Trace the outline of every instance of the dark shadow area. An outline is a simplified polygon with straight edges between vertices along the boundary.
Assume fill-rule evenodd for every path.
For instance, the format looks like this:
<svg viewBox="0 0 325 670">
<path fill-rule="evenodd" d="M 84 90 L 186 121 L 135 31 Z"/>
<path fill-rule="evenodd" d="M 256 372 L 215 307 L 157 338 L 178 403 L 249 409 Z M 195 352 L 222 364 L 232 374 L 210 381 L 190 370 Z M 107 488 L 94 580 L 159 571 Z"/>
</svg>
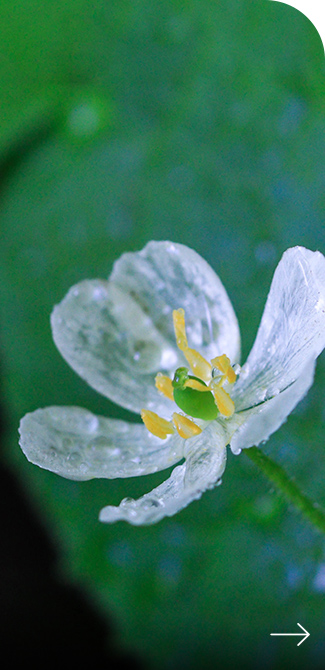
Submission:
<svg viewBox="0 0 325 670">
<path fill-rule="evenodd" d="M 108 631 L 106 623 L 85 598 L 78 588 L 58 583 L 54 576 L 55 550 L 33 516 L 11 473 L 0 467 L 0 482 L 2 502 L 0 516 L 2 543 L 2 548 L 0 561 L 1 647 L 3 657 L 10 659 L 10 663 L 37 660 L 45 663 L 73 659 L 74 664 L 91 661 L 94 667 L 98 668 L 102 667 L 115 669 L 124 667 L 140 669 L 144 666 L 136 659 L 114 648 L 114 625 Z"/>
<path fill-rule="evenodd" d="M 131 669 L 141 670 L 144 666 L 140 660 L 125 653 L 116 646 L 114 641 L 116 629 L 113 622 L 108 626 L 106 621 L 87 600 L 81 589 L 60 583 L 55 575 L 56 551 L 41 525 L 34 516 L 28 502 L 11 472 L 5 466 L 0 466 L 0 483 L 1 499 L 0 512 L 1 542 L 0 565 L 0 600 L 1 604 L 0 625 L 1 634 L 0 639 L 2 656 L 11 666 L 15 662 L 41 661 L 47 665 L 64 659 L 73 661 L 74 667 L 79 663 L 92 662 L 91 667 L 116 670 L 126 666 Z M 0 433 L 3 434 L 3 419 L 0 415 Z"/>
</svg>

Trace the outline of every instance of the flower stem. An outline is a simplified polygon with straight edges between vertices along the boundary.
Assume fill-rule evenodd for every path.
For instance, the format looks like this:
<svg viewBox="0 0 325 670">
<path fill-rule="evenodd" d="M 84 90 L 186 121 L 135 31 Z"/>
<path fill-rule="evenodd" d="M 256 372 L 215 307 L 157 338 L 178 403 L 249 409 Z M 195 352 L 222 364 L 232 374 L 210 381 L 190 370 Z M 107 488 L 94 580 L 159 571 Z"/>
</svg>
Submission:
<svg viewBox="0 0 325 670">
<path fill-rule="evenodd" d="M 313 502 L 304 494 L 300 491 L 297 485 L 287 474 L 283 468 L 267 456 L 257 447 L 253 447 L 243 450 L 248 457 L 260 468 L 263 473 L 275 486 L 282 495 L 297 508 L 310 523 L 321 533 L 325 533 L 325 513 L 317 504 Z"/>
</svg>

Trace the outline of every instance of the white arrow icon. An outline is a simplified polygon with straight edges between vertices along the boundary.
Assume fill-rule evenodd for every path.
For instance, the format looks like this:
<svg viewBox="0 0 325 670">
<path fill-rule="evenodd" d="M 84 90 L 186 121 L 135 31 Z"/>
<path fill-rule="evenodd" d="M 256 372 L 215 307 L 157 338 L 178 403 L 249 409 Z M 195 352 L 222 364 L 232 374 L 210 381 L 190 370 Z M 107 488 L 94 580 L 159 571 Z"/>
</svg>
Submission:
<svg viewBox="0 0 325 670">
<path fill-rule="evenodd" d="M 303 633 L 272 633 L 269 635 L 274 636 L 303 636 L 301 640 L 298 642 L 297 646 L 300 646 L 310 635 L 310 633 L 305 630 L 301 624 L 297 623 L 298 626 L 302 629 Z"/>
</svg>

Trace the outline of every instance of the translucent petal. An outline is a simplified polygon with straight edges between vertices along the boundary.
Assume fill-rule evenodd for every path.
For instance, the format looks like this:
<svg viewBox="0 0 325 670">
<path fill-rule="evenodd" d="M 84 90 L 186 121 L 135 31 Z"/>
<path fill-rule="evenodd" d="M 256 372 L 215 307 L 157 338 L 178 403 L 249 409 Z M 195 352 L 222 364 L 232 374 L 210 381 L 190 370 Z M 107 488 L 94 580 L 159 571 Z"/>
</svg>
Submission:
<svg viewBox="0 0 325 670">
<path fill-rule="evenodd" d="M 94 388 L 117 403 L 138 413 L 144 406 L 168 418 L 171 413 L 171 402 L 158 393 L 153 382 L 158 370 L 172 377 L 175 369 L 185 363 L 184 358 L 176 346 L 173 327 L 172 310 L 181 307 L 185 309 L 189 346 L 197 349 L 208 359 L 225 352 L 233 361 L 238 360 L 240 345 L 238 325 L 232 306 L 221 282 L 209 265 L 195 252 L 185 246 L 168 242 L 150 242 L 141 252 L 124 254 L 115 264 L 109 281 L 91 280 L 82 282 L 72 288 L 62 302 L 54 309 L 51 320 L 54 340 L 62 355 L 76 372 Z"/>
<path fill-rule="evenodd" d="M 297 404 L 305 395 L 313 382 L 315 365 L 315 361 L 311 360 L 307 364 L 297 380 L 285 390 L 250 410 L 238 413 L 236 416 L 246 419 L 236 432 L 231 440 L 230 446 L 234 454 L 238 454 L 244 448 L 258 445 L 267 440 L 269 436 L 279 428 Z"/>
<path fill-rule="evenodd" d="M 37 465 L 69 479 L 84 480 L 95 478 L 109 478 L 129 477 L 153 473 L 173 465 L 183 457 L 183 440 L 176 434 L 165 440 L 159 439 L 150 434 L 142 424 L 131 423 L 97 416 L 82 408 L 76 407 L 59 407 L 53 406 L 27 414 L 20 422 L 20 445 L 28 460 Z"/>
<path fill-rule="evenodd" d="M 99 517 L 102 522 L 110 523 L 120 520 L 124 520 L 134 525 L 153 524 L 165 517 L 173 515 L 201 496 L 204 491 L 216 485 L 224 471 L 226 463 L 226 445 L 228 441 L 228 432 L 215 422 L 211 422 L 207 427 L 198 437 L 189 439 L 186 443 L 186 459 L 185 463 L 176 467 L 172 472 L 170 477 L 155 489 L 136 500 L 125 498 L 118 507 L 108 506 L 102 509 Z"/>
<path fill-rule="evenodd" d="M 295 247 L 285 252 L 275 272 L 261 322 L 254 345 L 235 385 L 232 394 L 237 410 L 246 408 L 276 395 L 299 378 L 308 361 L 315 360 L 325 346 L 325 257 L 319 252 L 313 252 L 302 247 Z"/>
</svg>

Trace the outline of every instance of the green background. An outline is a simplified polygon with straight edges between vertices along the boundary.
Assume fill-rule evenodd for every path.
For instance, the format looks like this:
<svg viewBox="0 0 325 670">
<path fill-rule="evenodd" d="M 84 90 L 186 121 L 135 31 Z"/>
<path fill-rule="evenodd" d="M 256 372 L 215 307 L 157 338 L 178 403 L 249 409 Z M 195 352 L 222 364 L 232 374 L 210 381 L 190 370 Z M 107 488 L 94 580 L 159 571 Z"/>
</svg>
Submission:
<svg viewBox="0 0 325 670">
<path fill-rule="evenodd" d="M 325 540 L 280 499 L 245 455 L 230 456 L 222 485 L 177 515 L 152 527 L 136 528 L 120 523 L 109 527 L 96 521 L 100 508 L 128 496 L 137 497 L 162 481 L 166 472 L 130 480 L 70 482 L 28 464 L 18 446 L 17 427 L 21 415 L 47 405 L 78 405 L 108 416 L 129 418 L 129 414 L 94 392 L 63 362 L 52 341 L 48 315 L 74 282 L 87 278 L 106 277 L 121 253 L 142 248 L 149 239 L 169 239 L 194 247 L 220 275 L 235 308 L 241 326 L 244 361 L 254 339 L 275 266 L 286 248 L 299 244 L 324 251 L 325 179 L 324 50 L 316 29 L 300 12 L 279 2 L 232 0 L 149 1 L 13 0 L 0 3 L 1 62 L 0 67 L 1 114 L 0 119 L 1 334 L 3 403 L 7 430 L 1 458 L 14 474 L 58 553 L 55 569 L 56 581 L 80 585 L 92 607 L 114 624 L 116 648 L 135 654 L 148 668 L 199 670 L 220 667 L 282 668 L 289 661 L 297 668 L 323 668 L 325 648 Z M 312 498 L 325 506 L 324 406 L 325 364 L 321 356 L 312 390 L 265 448 Z M 297 620 L 312 634 L 298 649 L 297 638 L 270 638 L 270 632 L 297 632 Z"/>
</svg>

